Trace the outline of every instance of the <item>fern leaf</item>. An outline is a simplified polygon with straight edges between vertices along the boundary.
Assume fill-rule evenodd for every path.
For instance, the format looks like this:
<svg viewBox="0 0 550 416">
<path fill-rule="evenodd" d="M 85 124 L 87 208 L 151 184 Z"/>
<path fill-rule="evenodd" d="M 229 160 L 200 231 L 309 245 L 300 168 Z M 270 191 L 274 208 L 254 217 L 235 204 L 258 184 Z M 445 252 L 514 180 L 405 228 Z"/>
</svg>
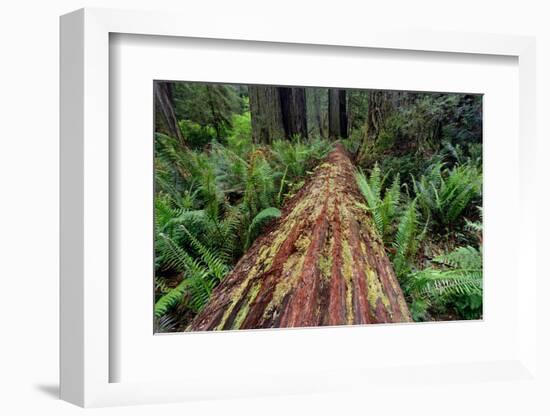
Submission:
<svg viewBox="0 0 550 416">
<path fill-rule="evenodd" d="M 263 225 L 268 221 L 275 218 L 279 218 L 281 215 L 281 211 L 274 207 L 270 207 L 264 209 L 255 216 L 252 221 L 248 228 L 247 236 L 246 241 L 245 248 L 247 249 L 250 245 L 256 236 Z"/>
<path fill-rule="evenodd" d="M 189 231 L 183 224 L 182 228 L 189 238 L 194 249 L 197 250 L 201 257 L 200 258 L 206 265 L 211 273 L 215 276 L 218 281 L 221 281 L 225 276 L 229 270 L 228 266 L 223 262 L 218 254 L 214 252 L 214 250 L 205 246 L 192 234 Z"/>
<path fill-rule="evenodd" d="M 179 303 L 181 303 L 184 291 L 189 285 L 189 280 L 184 280 L 174 288 L 170 290 L 159 299 L 155 304 L 154 309 L 154 314 L 156 318 L 159 318 L 167 313 L 171 309 Z"/>
<path fill-rule="evenodd" d="M 439 264 L 442 268 L 431 267 L 412 274 L 408 283 L 409 289 L 419 294 L 430 297 L 439 296 L 446 296 L 454 294 L 463 295 L 481 295 L 483 290 L 482 277 L 482 256 L 481 247 L 479 250 L 470 246 L 459 247 L 453 251 L 435 258 L 434 262 Z"/>
<path fill-rule="evenodd" d="M 384 232 L 384 220 L 380 208 L 382 205 L 382 201 L 380 200 L 379 185 L 379 179 L 380 173 L 376 164 L 375 168 L 379 173 L 372 173 L 370 182 L 362 172 L 357 173 L 356 180 L 359 188 L 367 203 L 377 230 L 380 235 L 382 236 Z M 371 179 L 374 178 L 374 181 Z"/>
<path fill-rule="evenodd" d="M 412 201 L 407 207 L 401 217 L 399 222 L 395 239 L 392 246 L 395 248 L 395 253 L 393 256 L 393 263 L 397 275 L 402 277 L 408 270 L 408 260 L 416 254 L 417 242 L 416 236 L 418 227 L 416 201 Z"/>
<path fill-rule="evenodd" d="M 163 243 L 163 247 L 165 254 L 165 260 L 167 264 L 175 270 L 181 272 L 186 271 L 194 275 L 206 275 L 207 271 L 203 266 L 183 249 L 176 244 L 171 238 L 161 233 L 159 242 Z"/>
</svg>

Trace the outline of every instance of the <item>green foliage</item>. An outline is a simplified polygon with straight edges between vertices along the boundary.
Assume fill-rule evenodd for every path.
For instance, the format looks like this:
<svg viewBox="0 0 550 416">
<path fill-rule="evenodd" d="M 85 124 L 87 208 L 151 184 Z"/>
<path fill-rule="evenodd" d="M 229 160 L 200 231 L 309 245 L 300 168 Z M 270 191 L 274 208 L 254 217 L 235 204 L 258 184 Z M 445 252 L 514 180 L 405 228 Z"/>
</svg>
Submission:
<svg viewBox="0 0 550 416">
<path fill-rule="evenodd" d="M 331 144 L 323 139 L 304 140 L 297 137 L 290 141 L 281 141 L 274 146 L 257 145 L 252 142 L 250 114 L 244 99 L 242 108 L 230 115 L 222 137 L 207 118 L 201 119 L 190 106 L 178 108 L 187 115 L 180 123 L 189 147 L 183 147 L 177 140 L 162 134 L 155 134 L 155 260 L 156 326 L 159 331 L 183 325 L 204 307 L 214 289 L 260 233 L 269 221 L 280 216 L 279 208 L 286 197 L 297 189 L 307 174 L 330 150 Z M 205 90 L 188 85 L 185 94 L 206 94 Z M 205 96 L 194 96 L 193 100 L 200 106 Z"/>
<path fill-rule="evenodd" d="M 232 121 L 233 128 L 231 133 L 227 139 L 227 145 L 234 153 L 241 155 L 249 153 L 252 149 L 251 132 L 251 116 L 249 111 L 242 114 L 233 114 Z"/>
<path fill-rule="evenodd" d="M 313 137 L 328 132 L 327 89 L 308 90 L 307 114 L 310 139 L 273 140 L 271 145 L 255 144 L 251 136 L 251 119 L 247 88 L 242 86 L 187 83 L 175 83 L 174 94 L 176 116 L 185 139 L 185 144 L 167 135 L 155 133 L 155 328 L 162 332 L 183 328 L 207 302 L 213 290 L 224 278 L 269 222 L 281 215 L 280 207 L 302 187 L 308 176 L 333 147 L 329 140 Z M 474 208 L 482 204 L 481 191 L 481 97 L 461 94 L 437 94 L 386 92 L 379 97 L 386 101 L 380 104 L 381 114 L 376 117 L 369 137 L 367 125 L 373 123 L 369 91 L 348 91 L 350 137 L 342 142 L 351 154 L 362 154 L 357 163 L 368 175 L 358 173 L 357 182 L 366 202 L 361 206 L 370 213 L 405 293 L 413 318 L 418 321 L 451 315 L 466 319 L 479 318 L 482 310 L 481 257 L 482 230 L 480 213 Z"/>
<path fill-rule="evenodd" d="M 482 251 L 470 246 L 465 247 L 459 247 L 452 252 L 435 257 L 432 261 L 441 267 L 431 267 L 420 271 L 413 274 L 409 284 L 412 291 L 430 296 L 437 296 L 453 294 L 466 295 L 475 294 L 482 295 Z"/>
<path fill-rule="evenodd" d="M 376 164 L 372 170 L 369 179 L 362 172 L 358 173 L 356 177 L 358 186 L 367 203 L 367 209 L 372 214 L 374 222 L 379 233 L 385 242 L 389 242 L 388 238 L 392 233 L 395 220 L 397 216 L 401 197 L 399 175 L 396 175 L 390 187 L 386 189 L 382 197 L 383 184 L 387 177 L 382 178 L 380 167 Z"/>
<path fill-rule="evenodd" d="M 390 187 L 383 190 L 383 185 L 387 176 L 382 177 L 382 172 L 376 163 L 368 178 L 360 171 L 356 176 L 358 186 L 367 204 L 365 208 L 372 214 L 373 221 L 379 234 L 383 239 L 387 247 L 393 248 L 389 253 L 396 273 L 399 278 L 403 278 L 408 275 L 412 267 L 412 261 L 417 253 L 419 244 L 424 237 L 426 230 L 420 231 L 416 201 L 404 202 L 405 198 L 401 195 L 399 175 L 396 175 Z"/>
<path fill-rule="evenodd" d="M 278 208 L 270 207 L 264 209 L 257 214 L 253 219 L 249 226 L 246 239 L 245 248 L 246 250 L 250 245 L 252 240 L 254 240 L 261 230 L 262 226 L 272 219 L 278 218 L 281 216 L 281 212 Z"/>
<path fill-rule="evenodd" d="M 481 179 L 476 170 L 469 165 L 445 171 L 440 161 L 418 180 L 412 178 L 416 195 L 414 200 L 400 192 L 399 174 L 395 176 L 391 186 L 384 188 L 389 173 L 384 174 L 377 163 L 368 177 L 361 172 L 357 174 L 358 186 L 366 201 L 364 208 L 371 212 L 374 224 L 384 240 L 396 274 L 402 285 L 409 301 L 409 307 L 414 321 L 422 321 L 430 318 L 430 312 L 438 310 L 445 314 L 450 307 L 456 315 L 464 319 L 478 319 L 482 314 L 482 288 L 481 251 L 472 247 L 459 247 L 445 255 L 436 256 L 432 261 L 433 265 L 421 269 L 422 262 L 418 257 L 419 250 L 423 245 L 432 215 L 438 215 L 438 219 L 459 218 L 455 210 L 470 184 Z M 420 216 L 418 208 L 419 201 L 427 196 L 420 193 L 425 189 L 433 190 L 435 204 L 425 211 L 424 218 Z M 466 230 L 473 232 L 481 242 L 481 223 L 466 220 Z M 473 198 L 468 200 L 468 206 L 475 198 L 475 193 Z M 469 185 L 465 177 L 470 179 Z M 444 198 L 440 199 L 440 191 Z M 465 212 L 463 207 L 459 213 Z"/>
<path fill-rule="evenodd" d="M 421 298 L 414 298 L 409 304 L 409 310 L 411 314 L 413 321 L 417 322 L 421 322 L 426 320 L 428 315 L 428 310 L 430 306 L 430 302 L 425 299 Z"/>
<path fill-rule="evenodd" d="M 419 232 L 418 214 L 415 200 L 408 204 L 400 218 L 393 246 L 395 251 L 391 257 L 397 277 L 401 278 L 410 272 L 411 264 L 411 260 L 416 254 L 418 250 L 418 244 L 423 238 L 425 232 Z"/>
<path fill-rule="evenodd" d="M 408 290 L 415 295 L 428 301 L 435 298 L 451 304 L 457 313 L 465 319 L 472 319 L 479 318 L 482 313 L 483 281 L 482 274 L 482 250 L 469 246 L 455 248 L 452 252 L 435 257 L 432 266 L 412 274 L 408 281 Z"/>
<path fill-rule="evenodd" d="M 291 181 L 304 176 L 307 172 L 315 167 L 319 161 L 326 157 L 332 146 L 329 141 L 322 139 L 313 139 L 309 141 L 304 140 L 295 136 L 292 140 L 275 140 L 272 144 L 272 150 L 275 162 L 280 170 L 286 170 L 287 174 L 287 178 Z"/>
<path fill-rule="evenodd" d="M 216 138 L 217 134 L 215 129 L 211 126 L 207 125 L 201 125 L 195 122 L 188 120 L 180 120 L 178 124 L 187 143 L 190 147 L 197 148 L 204 146 L 209 143 Z"/>
<path fill-rule="evenodd" d="M 182 281 L 174 288 L 165 293 L 155 304 L 155 316 L 159 317 L 165 314 L 172 308 L 181 303 L 194 312 L 199 312 L 207 302 L 213 288 L 230 270 L 221 257 L 214 249 L 206 247 L 182 225 L 180 225 L 184 233 L 190 238 L 191 244 L 197 254 L 193 256 L 184 248 L 176 243 L 172 238 L 160 233 L 155 249 L 161 253 L 165 264 L 172 270 L 183 275 Z"/>
<path fill-rule="evenodd" d="M 443 163 L 439 162 L 431 166 L 425 174 L 418 180 L 413 180 L 414 191 L 425 219 L 431 218 L 437 226 L 449 229 L 453 227 L 466 209 L 481 201 L 481 193 L 482 175 L 478 168 L 469 164 L 456 166 L 451 169 L 444 168 Z"/>
<path fill-rule="evenodd" d="M 477 207 L 479 212 L 480 217 L 480 221 L 471 221 L 467 219 L 466 220 L 466 229 L 472 232 L 477 236 L 480 241 L 482 239 L 481 238 L 483 230 L 483 226 L 481 222 L 482 216 L 482 207 Z"/>
<path fill-rule="evenodd" d="M 216 253 L 214 249 L 205 246 L 182 225 L 181 227 L 188 236 L 191 242 L 191 246 L 197 251 L 203 264 L 207 267 L 209 274 L 220 282 L 230 269 L 224 262 L 220 254 Z"/>
<path fill-rule="evenodd" d="M 175 83 L 175 109 L 177 120 L 186 120 L 207 129 L 212 128 L 216 139 L 220 139 L 225 138 L 231 130 L 232 114 L 242 112 L 241 101 L 239 98 L 237 88 L 231 85 L 188 83 Z M 192 145 L 200 146 L 202 141 L 189 144 Z"/>
<path fill-rule="evenodd" d="M 243 203 L 248 215 L 249 220 L 252 221 L 253 217 L 260 211 L 273 205 L 278 188 L 275 181 L 276 175 L 275 171 L 267 160 L 263 150 L 257 150 L 252 152 L 249 158 L 248 168 L 246 173 L 244 194 L 243 199 Z"/>
<path fill-rule="evenodd" d="M 181 302 L 187 286 L 189 285 L 189 280 L 183 280 L 179 285 L 174 288 L 170 290 L 159 299 L 155 302 L 154 313 L 156 318 L 160 318 Z"/>
</svg>

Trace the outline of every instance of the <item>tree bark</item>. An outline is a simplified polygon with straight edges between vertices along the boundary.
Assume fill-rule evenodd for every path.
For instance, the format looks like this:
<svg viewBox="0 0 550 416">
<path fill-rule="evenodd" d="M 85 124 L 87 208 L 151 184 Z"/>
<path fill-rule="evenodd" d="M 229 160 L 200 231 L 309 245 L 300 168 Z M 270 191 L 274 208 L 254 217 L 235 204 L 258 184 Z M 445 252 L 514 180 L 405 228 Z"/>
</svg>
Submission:
<svg viewBox="0 0 550 416">
<path fill-rule="evenodd" d="M 348 138 L 348 124 L 347 103 L 346 90 L 340 89 L 338 94 L 339 104 L 340 129 L 340 138 Z"/>
<path fill-rule="evenodd" d="M 281 109 L 281 104 L 280 95 L 277 87 L 253 86 L 248 86 L 249 96 L 249 101 L 251 116 L 252 134 L 254 143 L 271 143 L 274 139 L 285 138 L 285 130 L 283 122 L 283 117 Z"/>
<path fill-rule="evenodd" d="M 306 138 L 308 137 L 306 110 L 306 95 L 305 88 L 285 87 L 279 87 L 281 107 L 285 137 L 289 139 L 296 135 Z"/>
<path fill-rule="evenodd" d="M 370 215 L 358 205 L 361 201 L 355 178 L 355 170 L 342 146 L 338 143 L 325 162 L 319 165 L 312 176 L 304 186 L 285 206 L 281 217 L 256 241 L 231 272 L 214 291 L 208 304 L 196 317 L 187 330 L 210 330 L 297 327 L 380 323 L 389 322 L 407 322 L 411 320 L 405 300 L 381 240 L 376 231 Z"/>
<path fill-rule="evenodd" d="M 342 89 L 329 89 L 328 94 L 329 129 L 329 137 L 333 139 L 341 138 L 345 138 L 348 136 L 347 131 L 348 118 L 347 114 L 346 91 Z"/>
<path fill-rule="evenodd" d="M 358 148 L 356 154 L 356 161 L 360 162 L 364 160 L 376 142 L 378 136 L 384 125 L 386 119 L 394 106 L 393 101 L 398 100 L 397 93 L 385 91 L 373 90 L 369 92 L 368 101 L 368 108 L 367 119 L 363 131 L 363 135 L 360 146 Z"/>
<path fill-rule="evenodd" d="M 166 129 L 166 133 L 175 138 L 183 145 L 185 145 L 185 141 L 182 133 L 177 121 L 174 108 L 173 91 L 173 83 L 169 82 L 154 82 L 154 91 L 157 108 L 163 120 Z"/>
<path fill-rule="evenodd" d="M 323 126 L 323 120 L 321 108 L 321 102 L 320 91 L 317 89 L 313 89 L 314 104 L 315 114 L 315 118 L 317 125 L 320 138 L 321 137 L 325 137 L 325 134 Z"/>
</svg>

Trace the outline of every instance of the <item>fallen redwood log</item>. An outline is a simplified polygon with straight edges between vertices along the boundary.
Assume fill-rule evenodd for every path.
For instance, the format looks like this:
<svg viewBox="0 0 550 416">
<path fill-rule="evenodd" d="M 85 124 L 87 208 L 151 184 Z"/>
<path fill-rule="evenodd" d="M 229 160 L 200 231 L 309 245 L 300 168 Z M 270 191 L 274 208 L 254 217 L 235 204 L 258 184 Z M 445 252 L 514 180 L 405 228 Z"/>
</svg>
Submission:
<svg viewBox="0 0 550 416">
<path fill-rule="evenodd" d="M 281 217 L 257 240 L 232 271 L 214 291 L 208 304 L 196 317 L 186 330 L 206 330 L 268 328 L 401 322 L 411 321 L 410 314 L 390 262 L 370 217 L 358 204 L 362 201 L 356 184 L 354 168 L 342 146 L 338 143 L 325 162 L 319 165 L 307 183 L 285 206 Z"/>
</svg>

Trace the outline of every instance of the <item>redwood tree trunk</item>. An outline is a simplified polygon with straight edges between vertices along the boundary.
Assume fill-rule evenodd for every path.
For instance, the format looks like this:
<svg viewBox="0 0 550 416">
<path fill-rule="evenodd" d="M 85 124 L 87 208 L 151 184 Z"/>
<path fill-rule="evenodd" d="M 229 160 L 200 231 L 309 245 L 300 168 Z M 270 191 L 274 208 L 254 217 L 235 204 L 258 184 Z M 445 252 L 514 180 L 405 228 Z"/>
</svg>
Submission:
<svg viewBox="0 0 550 416">
<path fill-rule="evenodd" d="M 329 123 L 329 137 L 335 139 L 340 138 L 348 138 L 347 129 L 348 119 L 347 112 L 346 91 L 342 89 L 328 89 L 328 101 Z"/>
<path fill-rule="evenodd" d="M 157 108 L 162 117 L 163 122 L 168 134 L 173 137 L 178 139 L 181 144 L 185 146 L 185 142 L 175 114 L 173 98 L 173 83 L 169 82 L 154 82 L 154 91 Z"/>
<path fill-rule="evenodd" d="M 340 89 L 338 93 L 338 98 L 340 125 L 340 137 L 344 138 L 348 138 L 348 122 L 347 101 L 346 90 Z"/>
<path fill-rule="evenodd" d="M 273 139 L 285 138 L 285 133 L 281 104 L 280 95 L 277 87 L 261 86 L 248 86 L 249 96 L 249 101 L 251 116 L 252 134 L 254 143 L 271 143 Z"/>
<path fill-rule="evenodd" d="M 320 137 L 325 137 L 325 134 L 323 126 L 323 120 L 321 108 L 321 101 L 320 92 L 318 89 L 314 89 L 313 92 L 314 103 L 315 119 L 316 121 L 319 134 Z"/>
<path fill-rule="evenodd" d="M 287 87 L 279 87 L 280 98 L 283 122 L 286 138 L 291 138 L 296 135 L 306 138 L 308 137 L 306 110 L 306 95 L 305 88 Z"/>
<path fill-rule="evenodd" d="M 325 162 L 319 165 L 308 182 L 285 206 L 281 217 L 252 246 L 222 283 L 215 289 L 209 302 L 189 326 L 187 330 L 209 330 L 296 327 L 394 322 L 409 322 L 411 318 L 399 284 L 371 218 L 358 204 L 362 201 L 356 185 L 354 168 L 342 146 L 338 144 Z"/>
</svg>

